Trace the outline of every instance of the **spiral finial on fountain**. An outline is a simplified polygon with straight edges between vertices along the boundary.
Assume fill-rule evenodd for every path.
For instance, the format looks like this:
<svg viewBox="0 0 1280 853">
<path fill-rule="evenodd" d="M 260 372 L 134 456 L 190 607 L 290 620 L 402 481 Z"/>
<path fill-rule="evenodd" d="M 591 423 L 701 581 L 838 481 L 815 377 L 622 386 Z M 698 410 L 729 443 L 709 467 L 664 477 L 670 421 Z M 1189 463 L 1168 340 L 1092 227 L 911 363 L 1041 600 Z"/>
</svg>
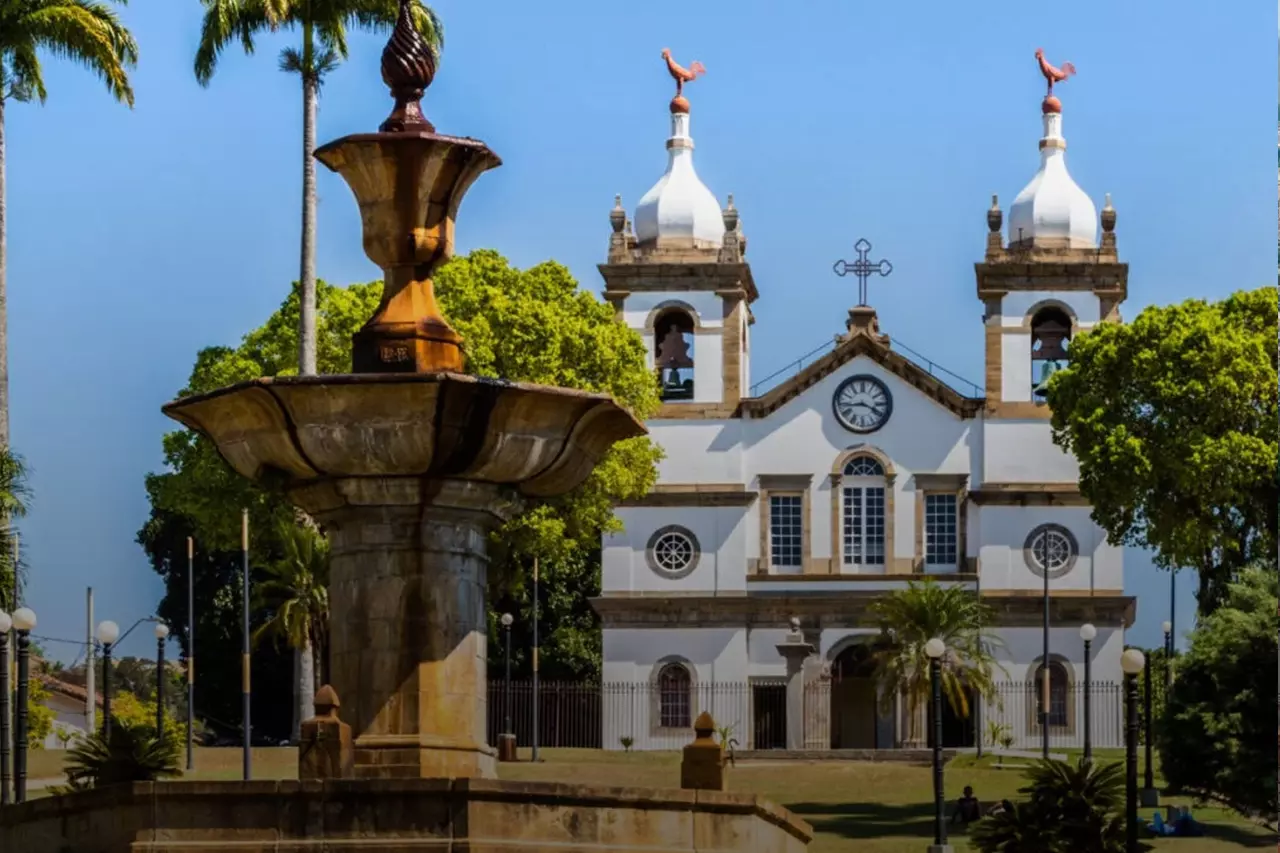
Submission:
<svg viewBox="0 0 1280 853">
<path fill-rule="evenodd" d="M 425 131 L 434 133 L 434 127 L 423 115 L 420 102 L 426 89 L 433 81 L 436 69 L 436 57 L 432 48 L 418 30 L 414 22 L 413 4 L 417 0 L 400 0 L 398 17 L 389 40 L 382 53 L 381 68 L 382 77 L 396 101 L 393 111 L 379 128 L 383 132 Z"/>
</svg>

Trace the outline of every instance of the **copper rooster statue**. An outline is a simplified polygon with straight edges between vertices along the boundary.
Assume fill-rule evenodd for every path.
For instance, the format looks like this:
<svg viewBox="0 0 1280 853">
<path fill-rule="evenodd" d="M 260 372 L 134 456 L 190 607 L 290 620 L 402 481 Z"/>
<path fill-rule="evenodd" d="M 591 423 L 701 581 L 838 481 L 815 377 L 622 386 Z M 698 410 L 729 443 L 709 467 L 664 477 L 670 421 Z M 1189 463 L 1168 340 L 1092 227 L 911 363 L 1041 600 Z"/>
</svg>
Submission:
<svg viewBox="0 0 1280 853">
<path fill-rule="evenodd" d="M 1054 82 L 1062 82 L 1077 72 L 1072 62 L 1064 62 L 1060 69 L 1048 63 L 1044 57 L 1044 52 L 1042 48 L 1038 48 L 1035 53 L 1041 72 L 1047 80 L 1048 86 L 1047 96 L 1052 96 Z"/>
<path fill-rule="evenodd" d="M 676 98 L 682 97 L 682 88 L 684 83 L 693 81 L 696 77 L 706 72 L 705 67 L 699 61 L 693 61 L 687 69 L 676 63 L 672 58 L 670 49 L 664 48 L 662 52 L 662 56 L 666 62 L 669 72 L 677 84 Z"/>
</svg>

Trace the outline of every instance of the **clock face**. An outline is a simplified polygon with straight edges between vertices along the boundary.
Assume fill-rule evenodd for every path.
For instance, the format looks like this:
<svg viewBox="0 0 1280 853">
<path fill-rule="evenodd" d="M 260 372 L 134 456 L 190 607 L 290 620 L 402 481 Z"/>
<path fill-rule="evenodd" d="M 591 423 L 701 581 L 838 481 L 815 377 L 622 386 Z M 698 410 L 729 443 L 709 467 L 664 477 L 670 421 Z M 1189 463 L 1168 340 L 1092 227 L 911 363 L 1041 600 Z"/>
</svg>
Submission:
<svg viewBox="0 0 1280 853">
<path fill-rule="evenodd" d="M 833 411 L 843 426 L 856 433 L 871 433 L 883 427 L 892 413 L 892 398 L 886 385 L 877 378 L 866 375 L 857 375 L 844 380 L 837 388 L 833 397 Z"/>
</svg>

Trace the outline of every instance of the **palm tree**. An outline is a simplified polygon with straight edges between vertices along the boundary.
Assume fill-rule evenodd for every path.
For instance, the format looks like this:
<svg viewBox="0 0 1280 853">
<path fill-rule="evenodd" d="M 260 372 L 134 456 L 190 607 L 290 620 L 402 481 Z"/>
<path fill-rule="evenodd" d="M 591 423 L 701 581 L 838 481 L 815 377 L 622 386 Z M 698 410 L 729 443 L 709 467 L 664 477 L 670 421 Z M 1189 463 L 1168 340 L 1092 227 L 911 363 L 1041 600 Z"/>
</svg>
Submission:
<svg viewBox="0 0 1280 853">
<path fill-rule="evenodd" d="M 16 534 L 8 523 L 11 519 L 24 517 L 28 510 L 30 495 L 27 479 L 28 474 L 24 459 L 6 446 L 0 446 L 0 602 L 11 611 L 17 607 L 17 590 L 21 575 L 20 561 L 16 547 Z"/>
<path fill-rule="evenodd" d="M 316 145 L 316 113 L 319 89 L 326 75 L 348 56 L 346 28 L 353 26 L 367 30 L 392 27 L 398 12 L 398 0 L 201 0 L 205 10 L 201 38 L 195 60 L 195 76 L 202 86 L 210 82 L 222 50 L 233 41 L 239 41 L 247 54 L 253 54 L 256 35 L 283 28 L 299 28 L 302 46 L 286 48 L 280 55 L 280 70 L 300 75 L 303 95 L 303 204 L 301 238 L 299 372 L 303 376 L 316 374 L 316 307 L 315 228 L 317 199 L 314 152 Z M 433 11 L 420 0 L 411 0 L 415 22 L 427 43 L 438 53 L 443 41 L 441 23 Z"/>
<path fill-rule="evenodd" d="M 0 449 L 9 447 L 7 336 L 5 161 L 5 106 L 9 100 L 21 103 L 36 100 L 43 103 L 47 95 L 42 76 L 39 52 L 43 51 L 78 62 L 103 80 L 112 96 L 132 107 L 134 101 L 126 71 L 137 63 L 137 44 L 109 5 L 97 0 L 0 0 Z"/>
<path fill-rule="evenodd" d="M 323 646 L 327 630 L 329 611 L 327 586 L 329 551 L 327 540 L 319 530 L 306 523 L 297 523 L 281 528 L 280 535 L 285 557 L 267 568 L 268 578 L 258 587 L 259 603 L 274 610 L 273 617 L 255 633 L 255 642 L 269 635 L 293 648 L 295 658 L 295 705 L 292 735 L 294 742 L 299 740 L 301 722 L 309 716 L 316 690 L 316 654 Z"/>
<path fill-rule="evenodd" d="M 65 768 L 68 784 L 60 792 L 134 782 L 154 781 L 167 776 L 181 775 L 179 761 L 180 751 L 177 739 L 172 737 L 158 738 L 153 731 L 144 726 L 130 726 L 117 723 L 113 725 L 109 739 L 100 731 L 82 737 L 67 755 Z"/>
<path fill-rule="evenodd" d="M 970 715 L 969 690 L 987 699 L 996 696 L 992 670 L 1000 668 L 992 652 L 1003 643 L 987 626 L 992 622 L 989 610 L 972 592 L 957 585 L 943 587 L 933 578 L 910 582 L 905 589 L 895 591 L 877 600 L 870 610 L 880 624 L 885 640 L 873 653 L 882 694 L 888 700 L 899 692 L 907 698 L 910 711 L 910 741 L 919 742 L 919 710 L 928 700 L 931 688 L 929 662 L 924 646 L 932 637 L 940 638 L 946 645 L 946 653 L 942 659 L 941 679 L 943 696 L 958 716 L 966 717 Z"/>
</svg>

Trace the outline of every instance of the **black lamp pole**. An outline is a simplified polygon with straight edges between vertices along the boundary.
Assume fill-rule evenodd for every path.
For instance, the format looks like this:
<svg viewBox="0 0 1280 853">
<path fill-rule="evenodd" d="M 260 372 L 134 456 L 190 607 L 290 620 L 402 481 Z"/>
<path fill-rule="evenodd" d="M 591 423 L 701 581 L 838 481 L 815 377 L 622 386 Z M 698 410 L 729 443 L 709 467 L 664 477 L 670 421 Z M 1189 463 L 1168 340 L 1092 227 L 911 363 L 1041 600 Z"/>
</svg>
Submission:
<svg viewBox="0 0 1280 853">
<path fill-rule="evenodd" d="M 943 736 L 941 706 L 942 699 L 940 669 L 940 662 L 936 657 L 930 660 L 930 670 L 932 705 L 933 749 L 932 753 L 934 797 L 935 801 L 935 846 L 941 847 L 947 843 L 947 833 L 945 814 L 944 776 L 942 757 L 942 742 Z"/>
<path fill-rule="evenodd" d="M 1043 611 L 1042 640 L 1043 644 L 1042 669 L 1042 683 L 1040 687 L 1040 721 L 1042 732 L 1042 758 L 1048 761 L 1050 752 L 1050 734 L 1049 730 L 1050 706 L 1050 586 L 1048 544 L 1048 534 L 1040 536 L 1044 549 L 1041 559 L 1043 570 Z"/>
<path fill-rule="evenodd" d="M 1144 777 L 1144 788 L 1149 791 L 1154 788 L 1153 779 L 1152 754 L 1152 734 L 1151 669 L 1151 659 L 1148 655 L 1145 660 L 1144 671 L 1144 746 L 1145 754 Z"/>
<path fill-rule="evenodd" d="M 1084 710 L 1083 733 L 1084 740 L 1083 749 L 1083 761 L 1087 763 L 1092 762 L 1091 719 L 1091 641 L 1086 639 L 1084 643 L 1084 691 L 1083 698 Z"/>
<path fill-rule="evenodd" d="M 1126 835 L 1126 853 L 1138 853 L 1138 835 L 1137 744 L 1139 728 L 1136 674 L 1126 673 L 1124 677 L 1126 712 L 1126 764 L 1125 795 Z"/>
<path fill-rule="evenodd" d="M 28 726 L 29 658 L 30 639 L 28 630 L 18 630 L 17 635 L 17 687 L 15 717 L 16 721 L 14 740 L 14 799 L 18 804 L 26 801 L 26 777 Z"/>
<path fill-rule="evenodd" d="M 165 636 L 157 636 L 157 651 L 156 690 L 157 703 L 156 720 L 156 727 L 157 739 L 163 741 L 165 735 L 164 728 L 164 692 L 165 670 Z"/>
<path fill-rule="evenodd" d="M 112 643 L 102 643 L 103 680 L 103 731 L 104 737 L 108 742 L 111 736 L 112 724 L 111 695 L 111 680 L 112 668 L 111 663 Z"/>
<path fill-rule="evenodd" d="M 505 724 L 504 733 L 512 734 L 512 706 L 511 683 L 511 625 L 504 620 L 505 640 L 505 677 L 504 688 Z"/>
<path fill-rule="evenodd" d="M 251 671 L 250 642 L 250 599 L 249 528 L 249 513 L 247 508 L 242 511 L 242 558 L 243 566 L 242 589 L 242 707 L 243 729 L 243 779 L 249 781 L 252 775 L 251 750 L 251 692 L 250 675 Z"/>
<path fill-rule="evenodd" d="M 9 650 L 8 630 L 0 631 L 0 805 L 10 804 L 10 713 Z"/>
<path fill-rule="evenodd" d="M 1165 651 L 1164 661 L 1165 701 L 1167 706 L 1172 688 L 1172 674 L 1171 661 L 1173 654 L 1173 648 L 1172 627 L 1170 622 L 1170 630 L 1164 631 Z"/>
<path fill-rule="evenodd" d="M 186 676 L 187 686 L 186 737 L 187 771 L 195 770 L 194 762 L 194 636 L 195 632 L 194 619 L 194 545 L 192 537 L 188 537 L 187 542 L 188 585 L 187 583 L 188 603 L 186 644 Z"/>
</svg>

